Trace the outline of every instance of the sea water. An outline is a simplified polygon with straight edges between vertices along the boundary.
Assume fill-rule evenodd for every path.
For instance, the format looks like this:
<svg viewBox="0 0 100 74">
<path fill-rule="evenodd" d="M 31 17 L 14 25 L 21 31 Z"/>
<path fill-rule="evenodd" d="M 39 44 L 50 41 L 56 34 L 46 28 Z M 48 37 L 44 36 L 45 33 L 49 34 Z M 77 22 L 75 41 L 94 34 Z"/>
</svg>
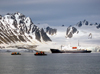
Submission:
<svg viewBox="0 0 100 74">
<path fill-rule="evenodd" d="M 48 53 L 47 56 L 35 56 L 34 53 L 22 53 L 22 55 L 11 55 L 11 53 L 0 53 L 0 74 L 100 74 L 100 53 L 80 53 L 64 54 L 56 54 Z"/>
</svg>

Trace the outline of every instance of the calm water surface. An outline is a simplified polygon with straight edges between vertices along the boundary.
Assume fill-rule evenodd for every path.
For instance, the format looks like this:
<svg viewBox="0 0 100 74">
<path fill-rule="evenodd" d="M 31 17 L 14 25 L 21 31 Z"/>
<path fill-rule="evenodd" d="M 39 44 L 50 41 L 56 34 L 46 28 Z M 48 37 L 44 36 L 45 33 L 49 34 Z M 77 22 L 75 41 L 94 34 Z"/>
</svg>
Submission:
<svg viewBox="0 0 100 74">
<path fill-rule="evenodd" d="M 0 74 L 100 74 L 100 53 L 83 53 L 67 54 L 49 54 L 46 56 L 34 56 L 34 54 L 32 53 L 22 53 L 22 55 L 12 55 L 9 53 L 0 53 Z"/>
</svg>

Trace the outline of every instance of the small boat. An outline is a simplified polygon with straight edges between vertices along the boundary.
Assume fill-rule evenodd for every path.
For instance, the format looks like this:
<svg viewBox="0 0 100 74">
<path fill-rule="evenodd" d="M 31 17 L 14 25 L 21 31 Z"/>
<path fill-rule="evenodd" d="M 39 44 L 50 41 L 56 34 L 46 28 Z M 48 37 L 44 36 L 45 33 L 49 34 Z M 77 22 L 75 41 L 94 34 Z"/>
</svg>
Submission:
<svg viewBox="0 0 100 74">
<path fill-rule="evenodd" d="M 11 55 L 21 55 L 21 53 L 17 52 L 12 52 Z"/>
<path fill-rule="evenodd" d="M 46 52 L 40 51 L 40 52 L 37 52 L 33 55 L 39 56 L 37 55 L 43 56 L 48 55 L 44 53 Z"/>
</svg>

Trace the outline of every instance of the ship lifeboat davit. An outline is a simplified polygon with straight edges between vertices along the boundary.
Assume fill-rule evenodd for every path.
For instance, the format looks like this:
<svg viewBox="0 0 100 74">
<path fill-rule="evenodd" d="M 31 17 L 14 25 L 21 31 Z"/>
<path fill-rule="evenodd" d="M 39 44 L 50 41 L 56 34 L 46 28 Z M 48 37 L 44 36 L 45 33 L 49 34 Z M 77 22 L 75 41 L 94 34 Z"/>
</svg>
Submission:
<svg viewBox="0 0 100 74">
<path fill-rule="evenodd" d="M 21 53 L 17 52 L 12 52 L 11 55 L 21 55 Z"/>
<path fill-rule="evenodd" d="M 43 55 L 48 55 L 44 53 L 46 52 L 41 51 L 39 52 L 37 52 L 33 55 L 38 55 L 42 56 Z"/>
</svg>

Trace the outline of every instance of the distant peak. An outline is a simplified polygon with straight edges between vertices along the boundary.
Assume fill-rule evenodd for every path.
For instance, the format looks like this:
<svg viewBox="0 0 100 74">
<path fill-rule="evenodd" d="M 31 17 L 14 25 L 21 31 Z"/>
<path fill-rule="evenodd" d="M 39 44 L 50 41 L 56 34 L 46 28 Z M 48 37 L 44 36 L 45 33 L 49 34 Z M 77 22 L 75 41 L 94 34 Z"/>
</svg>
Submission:
<svg viewBox="0 0 100 74">
<path fill-rule="evenodd" d="M 84 19 L 83 22 L 86 22 L 86 19 Z"/>
<path fill-rule="evenodd" d="M 2 15 L 0 15 L 0 19 L 2 19 Z"/>
<path fill-rule="evenodd" d="M 17 12 L 13 14 L 21 15 L 22 13 Z"/>
<path fill-rule="evenodd" d="M 98 23 L 95 23 L 95 25 L 98 25 Z"/>
<path fill-rule="evenodd" d="M 77 23 L 76 26 L 81 27 L 82 26 L 82 22 L 81 21 Z"/>
</svg>

